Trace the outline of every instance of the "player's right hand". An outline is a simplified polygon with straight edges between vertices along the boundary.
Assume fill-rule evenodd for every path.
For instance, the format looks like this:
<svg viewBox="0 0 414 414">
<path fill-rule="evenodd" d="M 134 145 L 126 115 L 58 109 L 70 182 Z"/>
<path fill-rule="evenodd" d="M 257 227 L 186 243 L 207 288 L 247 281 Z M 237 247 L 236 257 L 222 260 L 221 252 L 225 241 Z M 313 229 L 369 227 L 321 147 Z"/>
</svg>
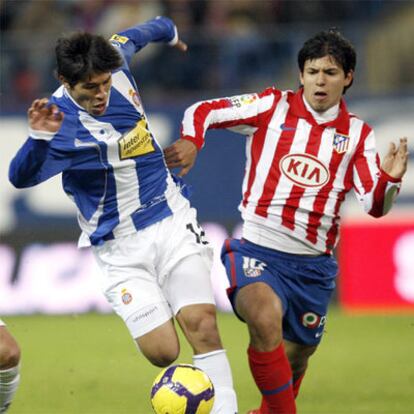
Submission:
<svg viewBox="0 0 414 414">
<path fill-rule="evenodd" d="M 43 98 L 41 99 L 36 99 L 32 104 L 28 110 L 28 120 L 30 128 L 34 130 L 55 133 L 59 130 L 62 124 L 64 116 L 62 112 L 60 112 L 57 106 L 53 104 L 48 106 L 48 98 Z"/>
</svg>

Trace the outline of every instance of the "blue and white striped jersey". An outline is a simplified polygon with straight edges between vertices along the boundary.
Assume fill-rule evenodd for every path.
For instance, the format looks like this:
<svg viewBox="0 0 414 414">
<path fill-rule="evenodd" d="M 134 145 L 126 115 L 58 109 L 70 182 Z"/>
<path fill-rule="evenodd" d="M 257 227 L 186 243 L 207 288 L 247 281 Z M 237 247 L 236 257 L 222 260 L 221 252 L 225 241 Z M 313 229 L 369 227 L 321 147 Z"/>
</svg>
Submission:
<svg viewBox="0 0 414 414">
<path fill-rule="evenodd" d="M 75 102 L 63 85 L 57 89 L 50 99 L 64 114 L 63 124 L 56 134 L 39 131 L 31 131 L 28 139 L 11 162 L 8 179 L 18 188 L 34 186 L 57 174 L 62 173 L 64 191 L 76 204 L 78 211 L 78 221 L 83 232 L 79 244 L 80 246 L 100 244 L 107 240 L 127 235 L 161 220 L 188 203 L 184 196 L 186 192 L 180 181 L 169 172 L 164 161 L 163 152 L 149 128 L 147 119 L 138 94 L 137 88 L 128 66 L 131 56 L 150 42 L 174 42 L 177 37 L 176 27 L 169 18 L 160 17 L 128 29 L 113 36 L 110 41 L 123 55 L 124 65 L 112 75 L 112 84 L 106 112 L 100 116 L 93 116 Z"/>
</svg>

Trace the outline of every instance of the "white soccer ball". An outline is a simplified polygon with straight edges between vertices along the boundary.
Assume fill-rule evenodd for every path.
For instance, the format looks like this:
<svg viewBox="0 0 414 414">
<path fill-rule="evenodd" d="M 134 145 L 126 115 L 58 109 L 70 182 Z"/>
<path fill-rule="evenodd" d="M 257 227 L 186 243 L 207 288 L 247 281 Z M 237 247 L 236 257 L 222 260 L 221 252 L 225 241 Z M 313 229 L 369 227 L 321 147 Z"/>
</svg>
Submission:
<svg viewBox="0 0 414 414">
<path fill-rule="evenodd" d="M 186 364 L 179 364 L 163 369 L 159 374 L 154 381 L 151 392 L 151 404 L 156 414 L 209 414 L 214 404 L 214 388 L 212 382 L 204 371 L 192 365 Z"/>
</svg>

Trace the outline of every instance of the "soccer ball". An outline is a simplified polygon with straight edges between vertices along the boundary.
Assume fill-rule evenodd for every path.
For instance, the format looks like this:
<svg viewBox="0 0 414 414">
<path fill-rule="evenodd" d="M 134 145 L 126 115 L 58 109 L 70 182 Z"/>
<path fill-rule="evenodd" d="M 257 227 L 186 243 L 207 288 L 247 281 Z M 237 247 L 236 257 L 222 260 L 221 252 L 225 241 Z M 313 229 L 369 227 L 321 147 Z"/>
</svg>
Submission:
<svg viewBox="0 0 414 414">
<path fill-rule="evenodd" d="M 152 386 L 151 395 L 151 404 L 156 414 L 209 414 L 213 406 L 214 400 L 214 388 L 212 382 L 204 371 L 192 365 L 186 364 L 179 364 L 163 369 L 156 378 Z"/>
</svg>

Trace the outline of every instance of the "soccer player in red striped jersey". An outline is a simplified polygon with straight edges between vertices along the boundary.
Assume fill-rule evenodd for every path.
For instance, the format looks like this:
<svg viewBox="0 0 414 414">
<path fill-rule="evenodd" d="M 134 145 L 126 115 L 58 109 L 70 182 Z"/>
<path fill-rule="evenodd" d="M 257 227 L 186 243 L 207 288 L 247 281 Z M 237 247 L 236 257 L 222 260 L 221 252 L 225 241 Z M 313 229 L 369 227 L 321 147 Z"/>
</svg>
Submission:
<svg viewBox="0 0 414 414">
<path fill-rule="evenodd" d="M 248 359 L 253 377 L 263 397 L 261 407 L 251 413 L 296 413 L 295 401 L 311 355 L 315 352 L 323 334 L 328 304 L 335 285 L 337 264 L 332 252 L 338 241 L 340 208 L 347 192 L 353 189 L 366 212 L 375 217 L 381 217 L 389 211 L 398 192 L 407 166 L 407 138 L 400 139 L 397 146 L 392 142 L 381 166 L 375 147 L 374 133 L 369 125 L 348 111 L 343 96 L 353 81 L 356 59 L 355 47 L 336 30 L 328 30 L 317 34 L 304 44 L 298 55 L 299 73 L 301 88 L 295 92 L 269 88 L 260 93 L 217 99 L 196 103 L 185 111 L 180 139 L 164 151 L 169 168 L 181 167 L 181 175 L 187 174 L 194 163 L 197 152 L 203 147 L 206 130 L 225 128 L 246 135 L 246 164 L 240 208 L 243 220 L 242 240 L 232 239 L 226 240 L 221 254 L 230 283 L 228 294 L 237 316 L 247 324 L 250 337 Z"/>
</svg>

